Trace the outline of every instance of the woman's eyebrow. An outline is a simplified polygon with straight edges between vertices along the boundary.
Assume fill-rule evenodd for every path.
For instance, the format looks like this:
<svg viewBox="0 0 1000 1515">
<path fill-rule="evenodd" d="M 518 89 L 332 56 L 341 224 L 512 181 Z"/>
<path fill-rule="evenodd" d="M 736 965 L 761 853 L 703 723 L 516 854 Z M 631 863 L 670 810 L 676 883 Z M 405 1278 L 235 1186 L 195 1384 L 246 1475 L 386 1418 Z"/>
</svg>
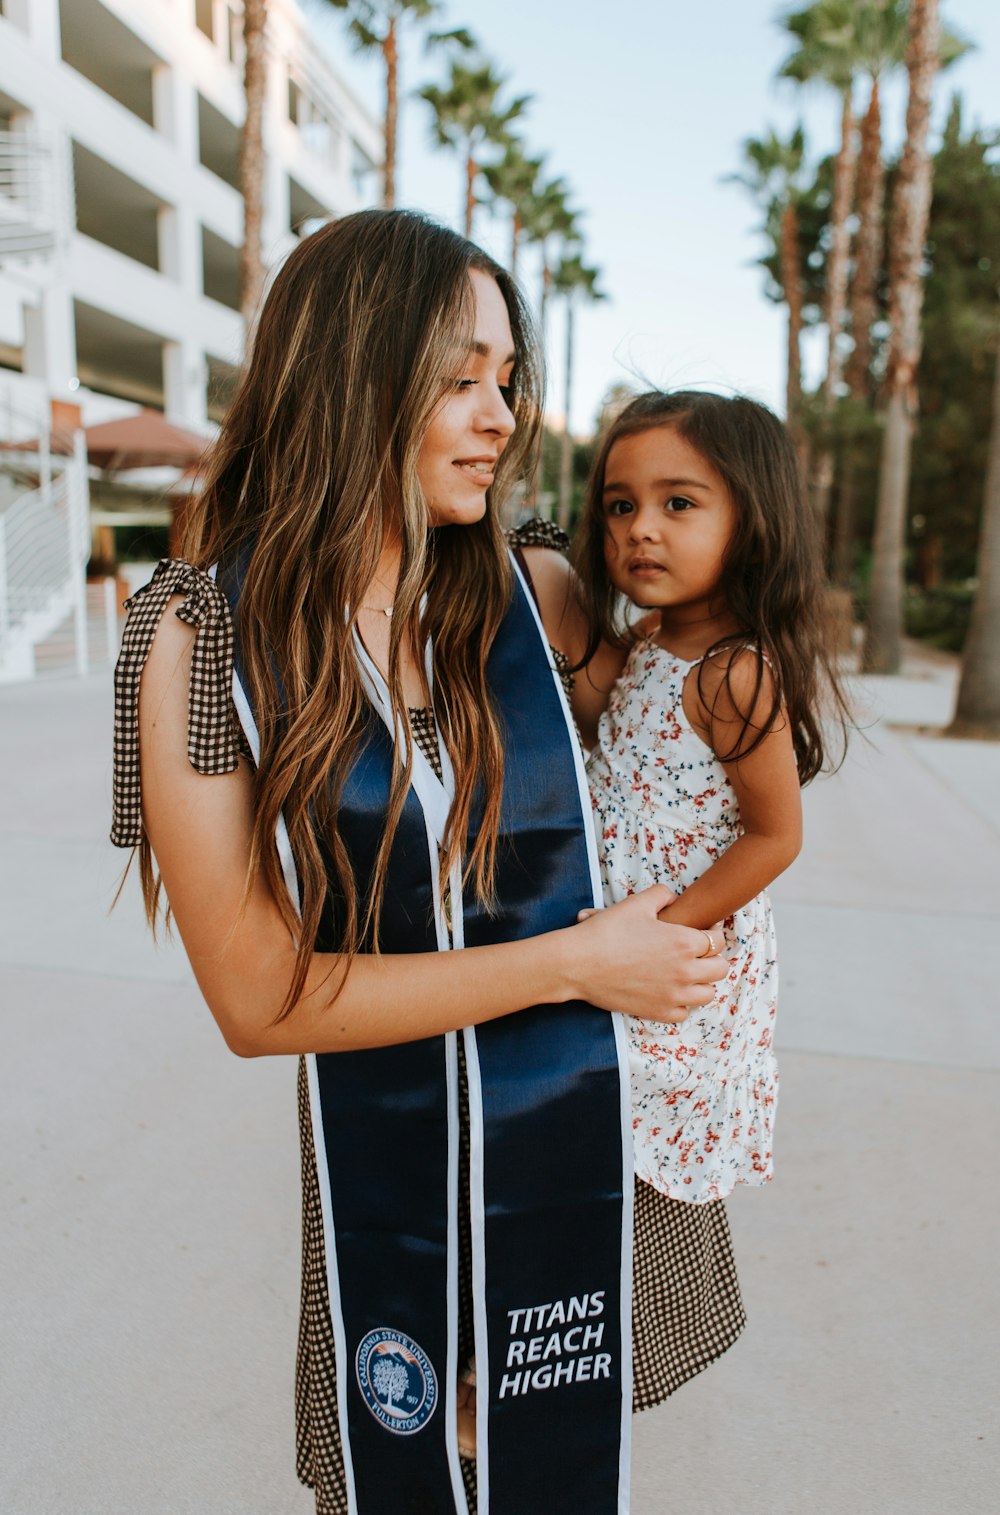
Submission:
<svg viewBox="0 0 1000 1515">
<path fill-rule="evenodd" d="M 476 339 L 470 343 L 470 351 L 479 356 L 489 358 L 492 354 L 493 350 L 489 344 Z M 512 351 L 507 357 L 502 360 L 501 367 L 516 361 L 516 353 Z"/>
</svg>

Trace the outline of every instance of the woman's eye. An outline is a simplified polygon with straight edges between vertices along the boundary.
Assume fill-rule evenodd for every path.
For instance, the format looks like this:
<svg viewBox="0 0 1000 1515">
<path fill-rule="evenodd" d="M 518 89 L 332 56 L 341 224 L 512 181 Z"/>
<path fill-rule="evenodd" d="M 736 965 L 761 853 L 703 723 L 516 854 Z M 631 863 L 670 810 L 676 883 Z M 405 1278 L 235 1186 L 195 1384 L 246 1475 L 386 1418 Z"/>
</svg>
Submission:
<svg viewBox="0 0 1000 1515">
<path fill-rule="evenodd" d="M 623 499 L 613 499 L 607 503 L 606 508 L 608 515 L 612 517 L 619 517 L 628 514 L 633 508 L 630 501 Z"/>
<path fill-rule="evenodd" d="M 678 496 L 673 496 L 666 501 L 665 508 L 669 512 L 674 513 L 683 512 L 688 510 L 694 508 L 694 502 L 686 497 Z"/>
<path fill-rule="evenodd" d="M 462 378 L 455 381 L 456 387 L 461 390 L 465 390 L 478 384 L 479 380 L 470 378 Z"/>
</svg>

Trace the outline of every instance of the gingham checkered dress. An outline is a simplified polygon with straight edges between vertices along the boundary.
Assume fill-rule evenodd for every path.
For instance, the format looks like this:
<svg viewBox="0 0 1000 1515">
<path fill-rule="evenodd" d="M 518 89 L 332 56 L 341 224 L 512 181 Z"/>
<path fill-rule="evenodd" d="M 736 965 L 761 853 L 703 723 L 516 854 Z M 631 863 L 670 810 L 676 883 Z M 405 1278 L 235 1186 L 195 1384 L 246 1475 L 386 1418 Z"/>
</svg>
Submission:
<svg viewBox="0 0 1000 1515">
<path fill-rule="evenodd" d="M 656 1406 L 725 1351 L 739 1335 L 745 1321 L 723 1202 L 694 1206 L 671 1199 L 637 1179 L 635 1189 L 633 1341 L 635 1412 Z M 191 678 L 188 754 L 195 769 L 208 775 L 231 772 L 250 755 L 231 702 L 233 636 L 226 599 L 207 574 L 175 559 L 161 562 L 152 581 L 131 600 L 116 677 L 114 821 L 111 839 L 121 846 L 136 846 L 142 835 L 137 709 L 139 680 L 156 626 L 171 595 L 185 597 L 175 613 L 196 629 Z M 347 1515 L 347 1501 L 337 1409 L 335 1350 L 327 1289 L 322 1218 L 304 1060 L 299 1061 L 298 1092 L 303 1198 L 302 1286 L 295 1391 L 297 1474 L 315 1492 L 317 1515 Z M 473 1349 L 470 1219 L 468 1199 L 468 1097 L 463 1063 L 460 1087 L 461 1128 L 459 1358 L 471 1360 Z M 439 763 L 432 712 L 410 711 L 413 735 L 435 768 Z M 462 1462 L 471 1509 L 475 1513 L 475 1463 Z M 534 528 L 518 533 L 518 545 L 536 545 L 539 535 Z M 555 545 L 547 533 L 543 545 Z"/>
</svg>

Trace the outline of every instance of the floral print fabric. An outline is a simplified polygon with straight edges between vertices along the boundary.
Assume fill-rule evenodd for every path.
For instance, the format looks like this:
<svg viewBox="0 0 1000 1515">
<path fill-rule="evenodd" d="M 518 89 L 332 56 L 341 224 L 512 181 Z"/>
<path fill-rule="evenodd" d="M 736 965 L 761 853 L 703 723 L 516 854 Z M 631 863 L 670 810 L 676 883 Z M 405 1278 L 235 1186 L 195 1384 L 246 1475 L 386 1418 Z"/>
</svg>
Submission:
<svg viewBox="0 0 1000 1515">
<path fill-rule="evenodd" d="M 726 1196 L 738 1183 L 761 1185 L 772 1177 L 772 1135 L 779 1076 L 772 1046 L 777 987 L 776 943 L 770 904 L 763 892 L 723 923 L 729 970 L 710 1005 L 698 1008 L 676 1027 L 628 1017 L 636 1175 L 672 1198 L 701 1203 Z M 685 680 L 697 664 L 683 660 L 643 637 L 632 649 L 600 723 L 598 741 L 587 767 L 596 819 L 606 905 L 660 882 L 678 895 L 710 867 L 741 834 L 737 800 L 720 761 L 689 724 L 682 703 Z"/>
</svg>

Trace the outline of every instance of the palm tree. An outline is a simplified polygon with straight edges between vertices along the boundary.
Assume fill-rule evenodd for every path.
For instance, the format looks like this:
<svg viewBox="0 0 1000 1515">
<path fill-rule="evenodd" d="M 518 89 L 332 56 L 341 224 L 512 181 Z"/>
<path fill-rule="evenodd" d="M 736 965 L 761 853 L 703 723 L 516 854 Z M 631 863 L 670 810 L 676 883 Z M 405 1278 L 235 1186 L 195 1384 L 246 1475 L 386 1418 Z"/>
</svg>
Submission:
<svg viewBox="0 0 1000 1515">
<path fill-rule="evenodd" d="M 334 8 L 349 12 L 349 28 L 356 45 L 362 50 L 379 52 L 384 60 L 385 80 L 383 206 L 392 207 L 395 203 L 398 121 L 398 62 L 400 25 L 407 20 L 424 21 L 440 9 L 440 0 L 325 0 Z M 432 35 L 429 41 L 451 40 L 466 48 L 474 46 L 471 37 L 463 29 L 454 32 Z"/>
<path fill-rule="evenodd" d="M 860 123 L 860 147 L 857 164 L 855 257 L 850 299 L 850 327 L 852 346 L 844 371 L 847 392 L 858 414 L 872 402 L 871 362 L 873 357 L 872 330 L 877 314 L 877 287 L 884 251 L 884 203 L 885 167 L 882 154 L 880 85 L 885 76 L 904 64 L 907 33 L 907 0 L 868 0 L 853 7 L 853 44 L 859 74 L 868 81 L 868 103 Z M 853 563 L 856 495 L 855 459 L 853 449 L 847 447 L 838 491 L 833 550 L 833 578 L 841 587 L 849 584 Z M 965 53 L 970 45 L 949 28 L 941 28 L 939 50 L 940 68 L 945 69 Z"/>
<path fill-rule="evenodd" d="M 771 128 L 765 138 L 746 138 L 742 147 L 746 166 L 742 173 L 726 176 L 730 182 L 738 182 L 750 191 L 765 210 L 764 229 L 778 251 L 782 290 L 788 310 L 786 401 L 786 423 L 800 456 L 804 460 L 805 440 L 801 422 L 801 342 L 803 294 L 799 247 L 798 202 L 802 189 L 802 175 L 805 162 L 805 140 L 803 127 L 798 124 L 787 140 L 782 140 Z"/>
<path fill-rule="evenodd" d="M 906 63 L 909 79 L 905 142 L 893 194 L 889 305 L 890 340 L 885 383 L 887 399 L 875 523 L 871 585 L 863 663 L 866 672 L 897 673 L 901 663 L 903 604 L 903 550 L 913 424 L 917 408 L 916 373 L 921 349 L 922 264 L 930 207 L 933 167 L 927 141 L 933 84 L 939 65 L 939 0 L 911 0 Z"/>
<path fill-rule="evenodd" d="M 539 247 L 541 255 L 541 281 L 538 313 L 540 339 L 544 350 L 546 338 L 547 305 L 552 279 L 550 249 L 553 238 L 561 239 L 562 243 L 572 242 L 577 238 L 576 215 L 568 204 L 569 188 L 564 179 L 558 178 L 538 186 L 524 207 L 523 228 L 524 240 Z"/>
<path fill-rule="evenodd" d="M 547 329 L 548 303 L 552 286 L 552 243 L 557 238 L 564 250 L 579 239 L 576 214 L 568 204 L 569 189 L 564 179 L 558 178 L 541 184 L 526 203 L 523 214 L 523 240 L 540 248 L 541 275 L 538 314 L 539 339 L 543 353 L 547 353 Z M 538 447 L 528 495 L 528 504 L 537 507 L 543 472 L 543 449 Z"/>
<path fill-rule="evenodd" d="M 955 716 L 948 735 L 1000 738 L 1000 335 L 998 331 L 998 348 L 993 397 L 991 428 L 978 559 L 978 583 L 964 657 Z"/>
<path fill-rule="evenodd" d="M 524 227 L 526 214 L 530 214 L 530 207 L 544 160 L 527 157 L 522 142 L 512 136 L 505 145 L 503 157 L 482 167 L 482 171 L 491 192 L 494 205 L 502 201 L 511 207 L 511 239 L 510 272 L 516 278 L 519 246 Z"/>
<path fill-rule="evenodd" d="M 850 217 L 853 199 L 856 161 L 853 85 L 855 67 L 854 20 L 860 8 L 853 0 L 817 0 L 813 5 L 785 16 L 783 25 L 799 44 L 780 69 L 779 76 L 803 84 L 819 81 L 833 87 L 841 98 L 841 142 L 835 159 L 830 218 L 830 242 L 826 263 L 826 294 L 824 316 L 828 334 L 826 370 L 822 387 L 823 434 L 814 458 L 815 509 L 820 523 L 826 522 L 832 489 L 834 456 L 828 432 L 843 373 L 843 356 L 839 340 L 846 312 L 850 242 Z"/>
<path fill-rule="evenodd" d="M 871 402 L 872 329 L 877 315 L 877 281 L 882 264 L 884 244 L 884 221 L 883 210 L 885 171 L 881 150 L 881 131 L 879 77 L 876 73 L 871 79 L 869 100 L 861 125 L 857 171 L 855 256 L 850 298 L 850 327 L 853 346 L 846 363 L 845 378 L 848 395 L 857 407 L 867 407 Z M 843 460 L 834 523 L 832 574 L 835 583 L 844 589 L 850 585 L 853 565 L 857 487 L 854 449 L 849 444 Z"/>
<path fill-rule="evenodd" d="M 557 522 L 563 530 L 569 530 L 571 509 L 572 436 L 570 428 L 570 417 L 574 355 L 574 319 L 577 296 L 593 302 L 605 299 L 605 295 L 597 286 L 600 270 L 585 265 L 579 252 L 566 252 L 551 275 L 553 292 L 566 300 L 566 344 L 565 359 L 564 422 L 561 450 Z"/>
<path fill-rule="evenodd" d="M 521 115 L 529 101 L 529 96 L 518 97 L 507 106 L 498 105 L 498 97 L 505 83 L 487 61 L 466 65 L 455 59 L 452 64 L 450 79 L 446 87 L 426 86 L 419 93 L 433 111 L 433 134 L 437 144 L 461 150 L 464 158 L 464 230 L 467 237 L 471 236 L 474 211 L 477 201 L 475 183 L 481 169 L 479 154 L 486 143 L 504 144 L 509 138 L 508 128 L 511 122 Z"/>
<path fill-rule="evenodd" d="M 267 82 L 267 61 L 265 35 L 267 20 L 267 0 L 244 0 L 243 17 L 245 116 L 240 135 L 238 179 L 244 208 L 244 231 L 240 257 L 240 306 L 245 325 L 248 331 L 259 305 L 265 277 L 263 253 L 263 204 L 264 166 L 263 119 Z"/>
</svg>

